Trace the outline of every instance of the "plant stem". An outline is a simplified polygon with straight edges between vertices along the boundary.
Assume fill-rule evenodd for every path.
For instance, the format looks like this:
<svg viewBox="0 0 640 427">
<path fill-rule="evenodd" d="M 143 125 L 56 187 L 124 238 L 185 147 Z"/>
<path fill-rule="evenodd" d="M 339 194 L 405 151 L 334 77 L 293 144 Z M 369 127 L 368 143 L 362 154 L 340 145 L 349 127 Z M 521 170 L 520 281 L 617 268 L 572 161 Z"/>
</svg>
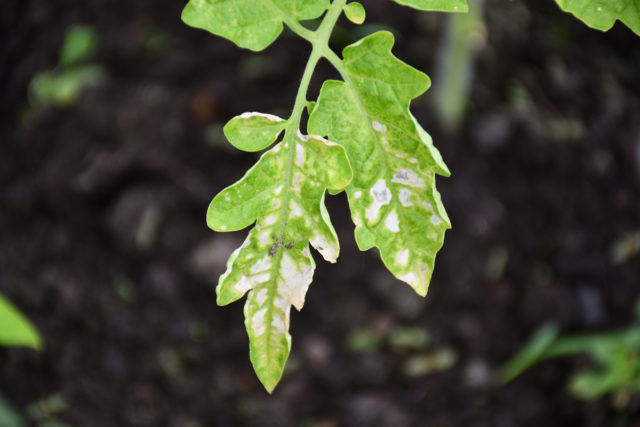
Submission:
<svg viewBox="0 0 640 427">
<path fill-rule="evenodd" d="M 309 38 L 302 36 L 312 44 L 313 48 L 305 69 L 297 94 L 292 114 L 290 118 L 290 128 L 295 127 L 299 128 L 299 122 L 307 100 L 306 97 L 309 85 L 316 66 L 321 57 L 326 57 L 327 51 L 333 53 L 328 46 L 329 38 L 342 11 L 345 5 L 347 0 L 335 0 L 330 6 L 320 26 L 315 32 L 312 32 Z M 296 25 L 300 26 L 297 22 L 293 21 Z M 291 24 L 286 22 L 292 29 Z"/>
<path fill-rule="evenodd" d="M 293 18 L 291 17 L 281 9 L 271 0 L 265 0 L 272 8 L 280 14 L 280 17 L 291 30 L 298 35 L 306 40 L 310 41 L 314 36 L 314 32 L 306 28 Z"/>
<path fill-rule="evenodd" d="M 318 61 L 329 51 L 328 44 L 329 38 L 338 19 L 343 10 L 347 0 L 335 0 L 330 6 L 319 28 L 314 32 L 305 29 L 293 19 L 284 20 L 291 29 L 312 44 L 312 51 L 306 65 L 296 97 L 292 113 L 289 118 L 283 141 L 288 144 L 288 154 L 286 175 L 287 180 L 282 208 L 282 218 L 287 218 L 286 214 L 289 207 L 289 190 L 292 184 L 293 166 L 296 152 L 297 134 L 300 128 L 300 122 L 307 100 L 307 92 Z M 284 240 L 285 222 L 281 223 L 280 238 Z M 297 31 L 301 29 L 306 31 Z"/>
</svg>

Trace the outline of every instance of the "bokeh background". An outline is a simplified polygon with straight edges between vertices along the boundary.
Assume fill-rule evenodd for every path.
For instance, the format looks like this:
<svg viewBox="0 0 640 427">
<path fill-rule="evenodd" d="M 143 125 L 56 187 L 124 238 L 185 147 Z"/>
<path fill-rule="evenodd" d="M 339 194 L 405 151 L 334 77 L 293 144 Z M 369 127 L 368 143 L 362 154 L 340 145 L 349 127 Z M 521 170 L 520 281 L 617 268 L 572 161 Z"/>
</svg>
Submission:
<svg viewBox="0 0 640 427">
<path fill-rule="evenodd" d="M 504 387 L 497 384 L 495 375 L 541 325 L 553 320 L 564 334 L 623 329 L 632 323 L 640 284 L 640 39 L 619 23 L 607 34 L 592 30 L 559 9 L 552 0 L 475 1 L 476 17 L 456 24 L 443 14 L 415 12 L 387 0 L 364 0 L 369 24 L 358 28 L 343 19 L 331 45 L 337 50 L 380 27 L 397 34 L 396 55 L 431 76 L 435 87 L 413 103 L 413 112 L 433 137 L 454 175 L 437 183 L 454 226 L 447 234 L 427 299 L 420 298 L 385 270 L 375 252 L 357 252 L 344 196 L 327 200 L 342 246 L 341 260 L 334 266 L 320 260 L 303 312 L 292 312 L 293 349 L 284 378 L 271 397 L 262 389 L 250 366 L 241 302 L 217 308 L 213 291 L 230 252 L 242 242 L 245 232 L 220 234 L 207 230 L 203 215 L 213 195 L 242 176 L 257 157 L 235 151 L 222 136 L 223 123 L 246 110 L 288 115 L 310 47 L 287 32 L 265 52 L 255 54 L 180 22 L 184 1 L 134 0 L 2 0 L 0 10 L 0 290 L 35 323 L 45 341 L 44 349 L 0 348 L 0 393 L 28 425 L 115 426 L 542 426 L 640 426 L 640 400 L 633 393 L 622 400 L 611 395 L 589 401 L 578 399 L 566 389 L 572 373 L 593 363 L 585 356 L 554 359 L 537 365 Z M 59 57 L 67 30 L 80 23 L 96 33 L 97 41 L 90 55 L 69 67 Z M 323 63 L 312 85 L 314 98 L 323 79 L 336 75 Z M 81 66 L 90 66 L 93 71 L 73 74 Z"/>
</svg>

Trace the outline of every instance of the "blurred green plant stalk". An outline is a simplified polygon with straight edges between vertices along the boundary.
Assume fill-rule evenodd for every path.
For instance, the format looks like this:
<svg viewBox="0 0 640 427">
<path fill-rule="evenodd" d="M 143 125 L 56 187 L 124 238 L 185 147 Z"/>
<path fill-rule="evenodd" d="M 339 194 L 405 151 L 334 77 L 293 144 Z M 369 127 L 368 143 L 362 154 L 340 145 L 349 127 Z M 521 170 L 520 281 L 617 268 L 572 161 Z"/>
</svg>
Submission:
<svg viewBox="0 0 640 427">
<path fill-rule="evenodd" d="M 613 392 L 613 403 L 620 408 L 626 406 L 633 394 L 640 393 L 640 300 L 637 305 L 635 323 L 626 330 L 593 334 L 582 334 L 560 337 L 558 327 L 553 324 L 544 325 L 529 341 L 520 352 L 501 368 L 498 378 L 502 384 L 507 383 L 534 365 L 546 359 L 581 354 L 587 354 L 595 364 L 593 368 L 581 370 L 574 374 L 569 382 L 569 390 L 575 397 L 585 400 L 594 400 Z"/>
<path fill-rule="evenodd" d="M 469 12 L 465 14 L 453 14 L 448 16 L 444 30 L 444 36 L 438 51 L 437 64 L 433 101 L 435 110 L 443 126 L 451 131 L 457 129 L 464 117 L 467 106 L 468 95 L 473 81 L 475 57 L 477 53 L 486 43 L 486 29 L 483 19 L 483 8 L 484 0 L 468 0 Z"/>
</svg>

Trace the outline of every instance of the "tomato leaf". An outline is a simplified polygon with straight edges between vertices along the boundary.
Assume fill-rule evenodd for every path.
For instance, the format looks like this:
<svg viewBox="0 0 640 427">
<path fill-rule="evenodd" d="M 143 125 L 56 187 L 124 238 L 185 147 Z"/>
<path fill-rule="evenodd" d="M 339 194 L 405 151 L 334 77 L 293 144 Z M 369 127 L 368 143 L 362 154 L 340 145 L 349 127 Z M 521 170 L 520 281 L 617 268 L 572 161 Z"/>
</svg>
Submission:
<svg viewBox="0 0 640 427">
<path fill-rule="evenodd" d="M 616 21 L 619 20 L 631 29 L 635 34 L 640 35 L 640 1 L 636 0 L 556 0 L 561 9 L 572 14 L 589 26 L 599 30 L 606 31 L 613 27 Z"/>
<path fill-rule="evenodd" d="M 426 295 L 433 269 L 435 255 L 442 245 L 445 232 L 451 225 L 435 185 L 435 174 L 449 176 L 449 171 L 428 135 L 409 112 L 410 101 L 427 90 L 431 82 L 426 75 L 395 58 L 390 52 L 394 42 L 391 32 L 378 32 L 344 49 L 341 67 L 346 81 L 328 81 L 324 83 L 309 122 L 309 132 L 327 136 L 345 147 L 354 172 L 354 179 L 347 189 L 357 244 L 362 251 L 378 246 L 384 264 L 395 276 L 409 284 L 420 295 Z"/>
<path fill-rule="evenodd" d="M 306 292 L 312 280 L 315 264 L 309 250 L 309 243 L 328 261 L 335 262 L 339 253 L 339 244 L 324 204 L 325 189 L 340 190 L 350 183 L 352 172 L 343 147 L 319 137 L 298 134 L 286 142 L 281 142 L 263 155 L 255 166 L 251 168 L 243 178 L 217 195 L 212 202 L 207 213 L 208 226 L 217 231 L 230 231 L 242 229 L 256 222 L 243 245 L 232 254 L 217 287 L 218 304 L 225 305 L 237 300 L 248 292 L 245 308 L 245 323 L 250 340 L 250 356 L 258 377 L 268 391 L 272 391 L 280 378 L 291 347 L 291 338 L 288 332 L 290 305 L 302 309 Z"/>
</svg>

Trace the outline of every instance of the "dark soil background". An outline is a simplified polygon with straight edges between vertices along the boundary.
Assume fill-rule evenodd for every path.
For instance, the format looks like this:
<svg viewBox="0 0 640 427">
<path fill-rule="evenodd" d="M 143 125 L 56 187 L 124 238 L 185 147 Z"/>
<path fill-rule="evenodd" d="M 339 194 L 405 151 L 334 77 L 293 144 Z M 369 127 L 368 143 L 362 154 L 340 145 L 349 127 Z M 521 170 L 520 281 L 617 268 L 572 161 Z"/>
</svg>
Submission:
<svg viewBox="0 0 640 427">
<path fill-rule="evenodd" d="M 486 43 L 479 53 L 467 118 L 457 133 L 445 132 L 435 117 L 430 91 L 414 103 L 413 111 L 433 137 L 454 175 L 437 183 L 454 225 L 438 258 L 429 296 L 423 300 L 387 273 L 374 252 L 358 253 L 343 196 L 330 198 L 328 205 L 342 243 L 341 260 L 334 266 L 320 261 L 302 313 L 292 313 L 293 350 L 284 379 L 271 397 L 261 388 L 250 367 L 241 301 L 227 307 L 216 307 L 214 287 L 230 252 L 243 241 L 244 233 L 218 234 L 207 229 L 203 218 L 212 195 L 239 178 L 256 158 L 233 150 L 222 140 L 220 125 L 245 110 L 288 114 L 310 49 L 288 33 L 262 54 L 244 51 L 224 40 L 186 26 L 179 20 L 184 1 L 134 0 L 2 0 L 0 8 L 0 289 L 38 326 L 46 343 L 43 351 L 0 348 L 0 393 L 35 423 L 33 404 L 39 402 L 47 417 L 78 426 L 573 426 L 640 426 L 640 400 L 617 409 L 608 397 L 591 403 L 574 399 L 565 388 L 571 372 L 589 362 L 581 357 L 544 362 L 503 388 L 494 384 L 493 373 L 546 321 L 556 320 L 566 332 L 619 330 L 632 321 L 634 303 L 640 296 L 640 258 L 627 243 L 640 233 L 640 39 L 620 23 L 607 34 L 589 29 L 548 0 L 489 0 L 486 5 Z M 106 67 L 107 79 L 99 86 L 86 90 L 74 107 L 29 110 L 27 87 L 35 72 L 54 68 L 66 28 L 77 23 L 92 25 L 102 42 L 94 62 Z M 388 1 L 364 1 L 372 21 L 398 30 L 397 56 L 434 77 L 444 14 L 419 14 Z M 424 329 L 431 337 L 425 348 L 409 349 L 391 343 L 401 327 Z M 411 371 L 411 363 L 445 353 L 454 365 L 426 372 Z M 344 31 L 334 40 L 336 49 L 355 39 L 354 27 L 341 20 Z M 324 63 L 314 84 L 314 94 L 331 69 Z"/>
</svg>

